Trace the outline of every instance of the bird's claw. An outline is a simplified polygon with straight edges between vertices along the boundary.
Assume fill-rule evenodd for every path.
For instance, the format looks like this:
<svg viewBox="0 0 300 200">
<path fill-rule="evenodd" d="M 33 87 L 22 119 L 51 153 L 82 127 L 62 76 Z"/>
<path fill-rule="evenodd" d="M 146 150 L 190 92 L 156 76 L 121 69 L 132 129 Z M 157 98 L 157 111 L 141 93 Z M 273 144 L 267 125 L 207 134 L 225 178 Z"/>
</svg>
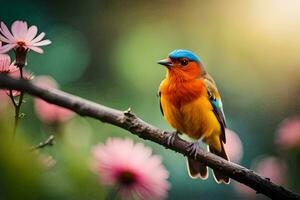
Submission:
<svg viewBox="0 0 300 200">
<path fill-rule="evenodd" d="M 167 138 L 167 145 L 169 146 L 173 146 L 174 144 L 175 138 L 177 137 L 178 131 L 174 131 L 176 132 L 168 132 L 164 133 L 168 136 L 166 136 Z"/>
<path fill-rule="evenodd" d="M 187 147 L 188 155 L 194 158 L 195 160 L 197 156 L 197 150 L 199 146 L 199 142 L 197 141 L 193 142 L 191 142 Z"/>
</svg>

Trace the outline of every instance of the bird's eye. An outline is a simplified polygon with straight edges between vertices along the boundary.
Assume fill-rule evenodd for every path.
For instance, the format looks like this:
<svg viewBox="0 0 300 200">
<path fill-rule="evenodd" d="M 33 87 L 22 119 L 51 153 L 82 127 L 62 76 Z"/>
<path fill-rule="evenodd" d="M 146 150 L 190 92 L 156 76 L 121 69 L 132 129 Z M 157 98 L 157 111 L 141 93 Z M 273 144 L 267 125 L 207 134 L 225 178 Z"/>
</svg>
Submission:
<svg viewBox="0 0 300 200">
<path fill-rule="evenodd" d="M 186 66 L 188 64 L 188 60 L 186 59 L 182 59 L 180 62 L 180 63 L 182 66 Z"/>
</svg>

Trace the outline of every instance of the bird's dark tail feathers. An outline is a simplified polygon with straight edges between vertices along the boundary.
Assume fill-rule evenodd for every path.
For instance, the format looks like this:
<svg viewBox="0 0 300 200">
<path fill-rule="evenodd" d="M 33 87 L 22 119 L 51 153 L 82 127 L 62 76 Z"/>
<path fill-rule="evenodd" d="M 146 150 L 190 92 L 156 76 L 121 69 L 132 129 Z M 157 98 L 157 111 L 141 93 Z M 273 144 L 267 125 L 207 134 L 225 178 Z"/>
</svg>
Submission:
<svg viewBox="0 0 300 200">
<path fill-rule="evenodd" d="M 217 170 L 213 170 L 213 174 L 216 182 L 219 184 L 221 183 L 228 184 L 230 183 L 230 178 L 224 175 Z M 229 159 L 225 151 L 224 146 L 222 141 L 220 141 L 221 143 L 221 151 L 219 151 L 213 147 L 211 146 L 209 146 L 209 150 L 210 152 L 223 158 L 224 159 L 229 161 Z"/>
<path fill-rule="evenodd" d="M 208 178 L 208 170 L 207 166 L 200 162 L 189 158 L 187 158 L 187 165 L 189 176 L 194 179 L 199 178 L 200 178 L 204 180 Z"/>
</svg>

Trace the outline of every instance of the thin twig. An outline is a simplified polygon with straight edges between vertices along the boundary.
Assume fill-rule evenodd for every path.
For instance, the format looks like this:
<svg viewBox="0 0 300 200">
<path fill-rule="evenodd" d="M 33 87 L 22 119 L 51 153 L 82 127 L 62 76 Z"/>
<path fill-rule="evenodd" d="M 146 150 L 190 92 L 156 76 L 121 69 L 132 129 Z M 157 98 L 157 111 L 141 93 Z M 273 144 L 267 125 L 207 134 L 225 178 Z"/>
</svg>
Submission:
<svg viewBox="0 0 300 200">
<path fill-rule="evenodd" d="M 181 154 L 188 155 L 188 151 L 187 147 L 191 144 L 189 142 L 185 141 L 178 137 L 174 141 L 174 146 L 168 146 L 168 139 L 164 131 L 145 122 L 132 113 L 130 110 L 122 111 L 107 107 L 58 90 L 53 90 L 49 91 L 36 86 L 25 80 L 15 80 L 9 77 L 0 74 L 0 88 L 7 88 L 25 92 L 42 99 L 50 103 L 67 108 L 77 113 L 82 116 L 87 116 L 119 127 L 129 131 L 143 139 L 150 140 Z M 212 168 L 217 170 L 233 179 L 250 187 L 259 193 L 263 194 L 273 199 L 279 199 L 290 200 L 295 199 L 300 200 L 300 196 L 297 194 L 292 192 L 281 186 L 274 184 L 268 179 L 259 175 L 251 170 L 234 163 L 225 160 L 220 157 L 205 151 L 201 148 L 198 147 L 196 159 Z"/>
<path fill-rule="evenodd" d="M 30 149 L 32 151 L 43 148 L 47 146 L 53 146 L 55 142 L 55 138 L 54 135 L 50 135 L 44 142 L 40 142 L 39 144 L 35 146 Z"/>
</svg>

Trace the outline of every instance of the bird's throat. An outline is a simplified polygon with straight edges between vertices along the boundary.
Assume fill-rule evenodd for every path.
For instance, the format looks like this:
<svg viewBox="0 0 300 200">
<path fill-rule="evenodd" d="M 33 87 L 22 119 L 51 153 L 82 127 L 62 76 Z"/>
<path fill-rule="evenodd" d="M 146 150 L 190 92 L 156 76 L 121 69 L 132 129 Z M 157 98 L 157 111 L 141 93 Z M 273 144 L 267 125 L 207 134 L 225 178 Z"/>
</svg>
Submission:
<svg viewBox="0 0 300 200">
<path fill-rule="evenodd" d="M 161 89 L 162 94 L 167 98 L 170 103 L 177 107 L 180 107 L 185 104 L 193 101 L 200 97 L 201 95 L 205 94 L 205 89 L 206 91 L 204 84 L 202 80 L 194 79 L 187 79 L 183 77 L 177 76 L 175 76 L 170 73 L 167 76 Z"/>
</svg>

